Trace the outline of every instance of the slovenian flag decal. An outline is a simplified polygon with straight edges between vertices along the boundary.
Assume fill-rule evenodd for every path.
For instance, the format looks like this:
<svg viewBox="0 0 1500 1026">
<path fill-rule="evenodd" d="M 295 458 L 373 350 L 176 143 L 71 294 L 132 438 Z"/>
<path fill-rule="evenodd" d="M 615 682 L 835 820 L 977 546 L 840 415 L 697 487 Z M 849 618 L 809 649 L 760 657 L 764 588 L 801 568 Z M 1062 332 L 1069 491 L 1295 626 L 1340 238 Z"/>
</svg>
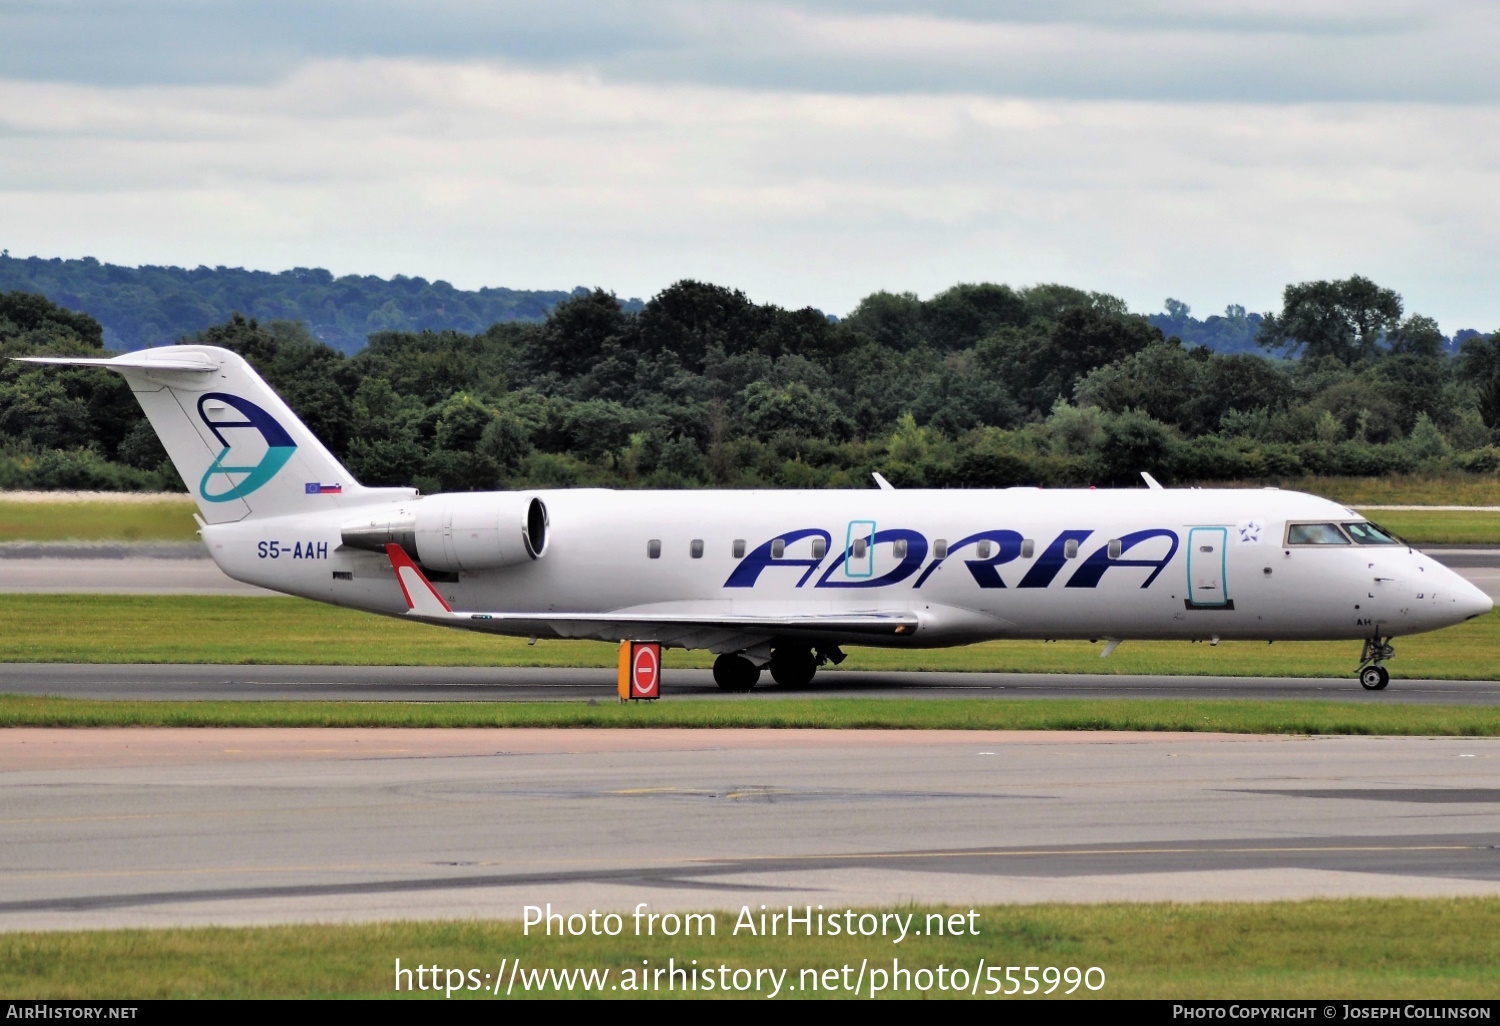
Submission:
<svg viewBox="0 0 1500 1026">
<path fill-rule="evenodd" d="M 340 484 L 323 484 L 315 482 L 310 482 L 305 484 L 305 492 L 310 495 L 315 494 L 341 494 L 342 488 Z"/>
</svg>

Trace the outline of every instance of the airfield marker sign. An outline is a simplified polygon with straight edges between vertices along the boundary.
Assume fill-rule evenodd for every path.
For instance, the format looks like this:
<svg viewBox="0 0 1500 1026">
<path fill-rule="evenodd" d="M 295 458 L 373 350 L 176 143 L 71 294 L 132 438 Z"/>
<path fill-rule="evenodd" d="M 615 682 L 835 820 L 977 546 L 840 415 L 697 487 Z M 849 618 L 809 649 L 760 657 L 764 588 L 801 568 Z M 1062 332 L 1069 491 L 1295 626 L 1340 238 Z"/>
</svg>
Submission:
<svg viewBox="0 0 1500 1026">
<path fill-rule="evenodd" d="M 619 653 L 618 672 L 618 693 L 621 701 L 636 700 L 654 700 L 660 698 L 661 656 L 659 643 L 639 643 L 626 640 L 621 642 Z"/>
<path fill-rule="evenodd" d="M 630 698 L 638 700 L 653 700 L 659 698 L 659 688 L 661 669 L 660 645 L 653 643 L 633 644 L 630 687 Z"/>
</svg>

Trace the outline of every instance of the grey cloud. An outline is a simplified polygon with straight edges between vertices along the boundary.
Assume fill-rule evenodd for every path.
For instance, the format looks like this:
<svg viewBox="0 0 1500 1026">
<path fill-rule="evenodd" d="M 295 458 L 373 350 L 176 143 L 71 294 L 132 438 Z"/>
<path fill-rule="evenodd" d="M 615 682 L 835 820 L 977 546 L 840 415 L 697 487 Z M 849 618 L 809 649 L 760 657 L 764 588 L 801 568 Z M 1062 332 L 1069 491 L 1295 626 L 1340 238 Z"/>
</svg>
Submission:
<svg viewBox="0 0 1500 1026">
<path fill-rule="evenodd" d="M 1192 29 L 1256 35 L 1283 34 L 1315 36 L 1379 35 L 1410 30 L 1430 21 L 1436 10 L 1473 5 L 1442 2 L 1429 4 L 1403 0 L 1320 0 L 1316 2 L 1285 2 L 1274 0 L 1250 3 L 1226 3 L 1219 0 L 1136 0 L 1130 4 L 1108 0 L 1054 0 L 1045 4 L 1027 0 L 802 0 L 802 8 L 855 14 L 928 14 L 981 23 L 1096 25 L 1136 29 Z"/>
<path fill-rule="evenodd" d="M 613 80 L 724 86 L 756 90 L 849 93 L 963 92 L 1043 98 L 1281 102 L 1356 101 L 1487 103 L 1500 99 L 1500 81 L 1482 71 L 1500 40 L 1500 6 L 1475 0 L 1334 0 L 1221 2 L 1064 0 L 1046 4 L 968 0 L 803 0 L 781 4 L 647 0 L 630 4 L 559 0 L 548 3 L 373 0 L 104 2 L 100 0 L 0 2 L 0 77 L 112 84 L 266 82 L 314 60 L 390 57 L 445 61 L 495 61 L 545 68 L 576 68 Z"/>
</svg>

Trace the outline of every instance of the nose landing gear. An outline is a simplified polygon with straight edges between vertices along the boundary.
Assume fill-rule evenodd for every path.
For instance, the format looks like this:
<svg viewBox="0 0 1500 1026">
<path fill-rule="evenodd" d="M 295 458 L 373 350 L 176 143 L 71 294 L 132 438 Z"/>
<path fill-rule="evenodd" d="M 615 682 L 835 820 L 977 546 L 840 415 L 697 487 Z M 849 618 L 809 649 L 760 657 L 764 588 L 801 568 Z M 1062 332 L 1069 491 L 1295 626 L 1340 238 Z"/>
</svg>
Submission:
<svg viewBox="0 0 1500 1026">
<path fill-rule="evenodd" d="M 1366 690 L 1375 691 L 1385 689 L 1389 683 L 1390 677 L 1388 670 L 1382 665 L 1383 661 L 1394 658 L 1394 650 L 1387 640 L 1377 636 L 1366 641 L 1360 657 L 1361 666 L 1358 672 L 1358 677 L 1362 687 Z"/>
</svg>

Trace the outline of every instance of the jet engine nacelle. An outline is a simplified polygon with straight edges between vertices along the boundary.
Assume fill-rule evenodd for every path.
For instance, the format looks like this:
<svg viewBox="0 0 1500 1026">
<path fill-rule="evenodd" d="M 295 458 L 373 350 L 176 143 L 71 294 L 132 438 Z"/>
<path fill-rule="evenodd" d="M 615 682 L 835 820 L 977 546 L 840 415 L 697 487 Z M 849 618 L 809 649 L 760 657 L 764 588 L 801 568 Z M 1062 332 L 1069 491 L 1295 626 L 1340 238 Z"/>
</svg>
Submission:
<svg viewBox="0 0 1500 1026">
<path fill-rule="evenodd" d="M 344 545 L 383 552 L 385 544 L 396 543 L 427 569 L 448 572 L 493 570 L 525 563 L 543 556 L 548 542 L 549 522 L 545 505 L 539 497 L 523 493 L 438 494 L 424 498 L 392 516 L 345 524 L 341 532 Z"/>
<path fill-rule="evenodd" d="M 441 571 L 472 571 L 497 569 L 520 564 L 539 558 L 545 550 L 548 539 L 548 519 L 545 506 L 539 498 L 524 494 L 442 494 L 425 499 L 416 506 L 415 537 L 418 559 L 424 566 Z"/>
</svg>

